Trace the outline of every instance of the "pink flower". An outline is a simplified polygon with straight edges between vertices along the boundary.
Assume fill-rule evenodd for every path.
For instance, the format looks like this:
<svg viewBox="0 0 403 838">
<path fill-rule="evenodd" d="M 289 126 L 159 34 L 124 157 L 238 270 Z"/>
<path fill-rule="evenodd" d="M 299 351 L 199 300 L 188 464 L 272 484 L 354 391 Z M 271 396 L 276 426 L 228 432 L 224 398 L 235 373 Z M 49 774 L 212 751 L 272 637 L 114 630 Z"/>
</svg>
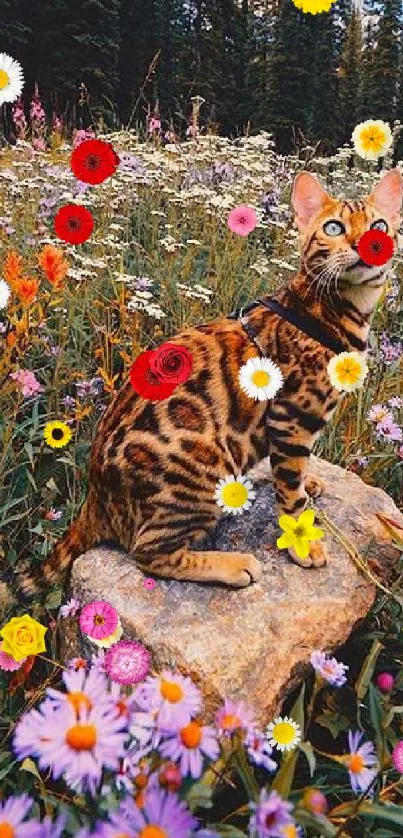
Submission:
<svg viewBox="0 0 403 838">
<path fill-rule="evenodd" d="M 21 369 L 9 375 L 15 381 L 24 397 L 28 397 L 35 396 L 44 389 L 37 379 L 33 371 Z"/>
<path fill-rule="evenodd" d="M 80 628 L 83 633 L 96 640 L 102 640 L 111 635 L 116 631 L 119 621 L 118 613 L 116 609 L 106 601 L 94 601 L 84 606 L 79 617 Z"/>
<path fill-rule="evenodd" d="M 376 683 L 380 691 L 384 693 L 388 693 L 392 690 L 394 683 L 394 676 L 390 673 L 384 672 L 377 675 Z"/>
<path fill-rule="evenodd" d="M 76 598 L 72 598 L 64 605 L 60 607 L 59 614 L 62 618 L 66 618 L 68 616 L 75 616 L 80 608 L 80 603 Z"/>
<path fill-rule="evenodd" d="M 47 520 L 54 521 L 59 520 L 62 516 L 63 512 L 61 511 L 56 511 L 53 507 L 45 513 L 45 519 Z"/>
<path fill-rule="evenodd" d="M 227 220 L 228 226 L 232 232 L 242 236 L 246 236 L 253 231 L 257 223 L 257 218 L 255 210 L 251 207 L 244 205 L 235 208 L 230 212 Z"/>
<path fill-rule="evenodd" d="M 5 670 L 3 671 L 11 672 L 19 670 L 22 665 L 27 659 L 26 657 L 18 661 L 17 661 L 9 654 L 3 651 L 2 648 L 3 644 L 1 642 L 0 647 L 0 669 Z"/>
<path fill-rule="evenodd" d="M 150 668 L 150 654 L 146 648 L 141 644 L 134 641 L 128 641 L 122 640 L 113 645 L 106 653 L 105 658 L 105 670 L 109 677 L 120 684 L 131 685 L 144 680 L 148 673 Z"/>
<path fill-rule="evenodd" d="M 43 137 L 37 137 L 33 138 L 32 143 L 33 148 L 37 151 L 45 151 L 46 149 L 46 143 Z"/>
<path fill-rule="evenodd" d="M 243 701 L 237 702 L 227 699 L 217 713 L 215 720 L 219 733 L 224 735 L 229 736 L 236 730 L 240 729 L 249 732 L 251 728 L 254 729 L 254 723 L 252 711 L 245 705 Z"/>
<path fill-rule="evenodd" d="M 397 453 L 399 458 L 402 459 L 403 459 L 403 446 L 400 446 L 398 449 Z"/>
<path fill-rule="evenodd" d="M 403 740 L 400 740 L 396 745 L 393 750 L 392 755 L 392 762 L 396 770 L 401 774 L 403 774 Z"/>
<path fill-rule="evenodd" d="M 151 578 L 147 578 L 143 580 L 143 585 L 146 589 L 151 591 L 152 590 L 154 589 L 156 585 L 156 581 Z"/>
<path fill-rule="evenodd" d="M 148 130 L 150 134 L 156 131 L 159 131 L 161 127 L 161 121 L 159 118 L 155 117 L 151 117 L 149 120 L 148 126 Z"/>
</svg>

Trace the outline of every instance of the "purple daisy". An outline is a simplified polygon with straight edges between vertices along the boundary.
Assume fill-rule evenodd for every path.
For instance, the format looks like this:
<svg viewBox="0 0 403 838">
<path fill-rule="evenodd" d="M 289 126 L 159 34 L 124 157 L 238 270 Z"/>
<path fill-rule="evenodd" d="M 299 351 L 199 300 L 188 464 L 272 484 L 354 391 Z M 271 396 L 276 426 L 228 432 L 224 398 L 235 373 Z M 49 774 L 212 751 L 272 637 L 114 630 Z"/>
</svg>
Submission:
<svg viewBox="0 0 403 838">
<path fill-rule="evenodd" d="M 254 727 L 253 712 L 245 705 L 243 701 L 235 702 L 229 699 L 226 699 L 223 706 L 219 709 L 215 720 L 219 733 L 226 736 L 230 736 L 236 730 L 240 729 L 247 732 Z"/>
<path fill-rule="evenodd" d="M 346 665 L 337 661 L 334 657 L 328 658 L 324 652 L 318 651 L 314 651 L 311 655 L 311 663 L 317 673 L 330 684 L 334 686 L 342 686 L 347 680 L 344 673 L 349 667 Z"/>
<path fill-rule="evenodd" d="M 140 712 L 134 712 L 131 718 L 130 731 L 135 740 L 136 751 L 138 759 L 156 749 L 159 745 L 161 737 L 161 732 L 157 729 L 155 715 L 150 713 Z"/>
<path fill-rule="evenodd" d="M 35 741 L 31 730 L 31 752 L 26 741 L 28 737 L 21 736 L 19 728 L 23 720 L 17 726 L 14 742 L 14 748 L 19 759 L 31 753 L 37 757 L 40 769 L 50 768 L 54 779 L 58 779 L 62 774 L 69 786 L 95 794 L 101 778 L 103 767 L 116 771 L 120 760 L 125 754 L 127 719 L 123 716 L 118 716 L 114 708 L 109 709 L 102 706 L 95 706 L 88 710 L 82 703 L 78 712 L 70 703 L 66 702 L 55 709 L 38 712 L 40 722 Z"/>
<path fill-rule="evenodd" d="M 121 807 L 115 811 L 111 813 L 108 821 L 102 824 L 102 838 L 128 838 L 135 838 L 136 833 Z"/>
<path fill-rule="evenodd" d="M 148 676 L 145 682 L 137 687 L 134 694 L 139 709 L 148 712 L 158 712 L 158 725 L 161 730 L 176 730 L 184 726 L 201 710 L 202 702 L 200 692 L 190 678 L 165 670 L 157 677 Z"/>
<path fill-rule="evenodd" d="M 293 808 L 292 804 L 282 799 L 275 790 L 269 793 L 266 789 L 262 789 L 260 793 L 259 802 L 249 804 L 252 811 L 250 822 L 250 835 L 254 838 L 279 838 L 283 827 L 294 824 L 294 820 L 290 814 Z"/>
<path fill-rule="evenodd" d="M 83 668 L 77 671 L 71 670 L 65 670 L 62 675 L 67 692 L 62 692 L 53 688 L 47 688 L 46 693 L 59 707 L 67 702 L 75 709 L 77 716 L 82 705 L 85 709 L 90 709 L 95 705 L 100 705 L 100 704 L 112 706 L 113 701 L 110 694 L 107 690 L 107 683 L 105 677 L 99 672 L 95 670 L 91 670 L 88 675 Z"/>
<path fill-rule="evenodd" d="M 266 737 L 261 731 L 251 729 L 248 732 L 245 741 L 245 745 L 249 758 L 255 765 L 260 766 L 269 771 L 275 771 L 277 768 L 277 764 L 271 757 L 273 750 Z"/>
<path fill-rule="evenodd" d="M 348 740 L 350 753 L 342 758 L 349 772 L 351 786 L 354 791 L 358 793 L 365 792 L 374 780 L 378 773 L 378 760 L 375 753 L 373 744 L 370 742 L 360 743 L 364 734 L 359 731 L 354 733 L 348 730 Z M 368 793 L 373 795 L 373 786 Z"/>
<path fill-rule="evenodd" d="M 197 827 L 198 823 L 189 811 L 185 803 L 181 801 L 175 794 L 158 789 L 152 789 L 146 794 L 144 805 L 141 809 L 130 800 L 125 801 L 120 808 L 129 820 L 134 838 L 139 838 L 146 833 L 146 826 L 154 826 L 156 834 L 161 833 L 161 838 L 191 838 L 191 831 Z"/>
<path fill-rule="evenodd" d="M 202 726 L 194 720 L 177 732 L 170 732 L 158 748 L 162 756 L 179 763 L 182 776 L 191 775 L 194 780 L 202 775 L 204 756 L 214 761 L 219 757 L 219 747 L 216 733 L 212 727 Z"/>
<path fill-rule="evenodd" d="M 60 617 L 65 618 L 68 616 L 76 616 L 80 608 L 80 604 L 79 600 L 73 598 L 69 600 L 68 599 L 67 603 L 60 607 L 59 614 Z"/>
<path fill-rule="evenodd" d="M 104 663 L 106 674 L 114 681 L 126 685 L 132 685 L 144 680 L 149 672 L 151 657 L 147 649 L 141 644 L 137 642 L 128 640 L 121 640 L 116 643 L 107 650 Z"/>
<path fill-rule="evenodd" d="M 23 822 L 32 806 L 32 800 L 28 795 L 23 794 L 19 796 L 10 797 L 3 802 L 0 802 L 0 827 L 4 836 L 12 838 L 41 838 L 41 826 L 36 819 Z"/>
<path fill-rule="evenodd" d="M 67 815 L 61 814 L 54 823 L 49 815 L 45 817 L 41 824 L 41 832 L 40 834 L 41 838 L 61 838 L 64 829 L 67 821 Z"/>
</svg>

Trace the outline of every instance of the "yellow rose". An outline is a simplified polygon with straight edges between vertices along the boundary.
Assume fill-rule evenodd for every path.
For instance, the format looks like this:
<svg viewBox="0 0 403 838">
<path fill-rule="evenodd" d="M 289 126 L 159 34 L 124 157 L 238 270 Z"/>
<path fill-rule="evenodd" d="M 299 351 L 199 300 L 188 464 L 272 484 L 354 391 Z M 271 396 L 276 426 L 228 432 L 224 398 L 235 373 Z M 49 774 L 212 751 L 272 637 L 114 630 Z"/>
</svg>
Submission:
<svg viewBox="0 0 403 838">
<path fill-rule="evenodd" d="M 0 635 L 3 639 L 2 650 L 10 655 L 17 661 L 19 661 L 28 656 L 37 654 L 46 650 L 44 639 L 47 628 L 42 625 L 27 614 L 17 617 L 12 617 L 0 631 Z"/>
</svg>

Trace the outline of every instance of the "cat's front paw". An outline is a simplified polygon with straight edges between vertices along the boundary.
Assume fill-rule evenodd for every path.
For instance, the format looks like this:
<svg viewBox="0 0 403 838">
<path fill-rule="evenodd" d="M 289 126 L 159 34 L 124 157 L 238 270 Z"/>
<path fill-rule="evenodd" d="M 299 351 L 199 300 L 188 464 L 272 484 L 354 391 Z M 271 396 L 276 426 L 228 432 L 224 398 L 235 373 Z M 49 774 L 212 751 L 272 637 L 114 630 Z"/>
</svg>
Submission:
<svg viewBox="0 0 403 838">
<path fill-rule="evenodd" d="M 310 543 L 310 549 L 308 557 L 304 559 L 299 558 L 293 548 L 289 548 L 288 553 L 293 562 L 305 568 L 313 567 L 317 568 L 326 565 L 328 560 L 328 555 L 326 546 L 320 541 L 315 541 Z"/>
<path fill-rule="evenodd" d="M 309 496 L 314 498 L 318 497 L 322 494 L 326 487 L 326 483 L 320 478 L 314 475 L 308 475 L 305 479 L 305 490 Z"/>
</svg>

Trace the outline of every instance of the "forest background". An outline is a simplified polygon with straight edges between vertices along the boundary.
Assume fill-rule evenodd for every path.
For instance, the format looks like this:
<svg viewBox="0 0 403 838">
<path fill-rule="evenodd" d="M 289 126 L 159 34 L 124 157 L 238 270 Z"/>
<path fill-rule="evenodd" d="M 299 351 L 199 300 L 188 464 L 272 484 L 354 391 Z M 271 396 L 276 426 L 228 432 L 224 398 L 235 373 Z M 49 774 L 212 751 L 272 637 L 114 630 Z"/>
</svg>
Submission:
<svg viewBox="0 0 403 838">
<path fill-rule="evenodd" d="M 403 122 L 403 0 L 365 0 L 358 6 L 351 0 L 339 0 L 328 13 L 314 15 L 302 13 L 288 0 L 117 0 L 0 0 L 2 48 L 23 64 L 26 81 L 23 98 L 28 99 L 37 85 L 48 114 L 62 116 L 66 125 L 86 127 L 101 117 L 108 128 L 146 124 L 147 115 L 158 115 L 164 127 L 184 137 L 190 116 L 192 95 L 205 99 L 200 116 L 206 129 L 232 137 L 264 129 L 274 133 L 277 151 L 286 155 L 302 144 L 320 142 L 320 154 L 331 153 L 350 139 L 353 128 L 361 120 L 372 118 Z M 395 149 L 396 160 L 403 155 L 403 141 Z M 7 123 L 8 135 L 12 137 L 12 122 Z"/>
</svg>

